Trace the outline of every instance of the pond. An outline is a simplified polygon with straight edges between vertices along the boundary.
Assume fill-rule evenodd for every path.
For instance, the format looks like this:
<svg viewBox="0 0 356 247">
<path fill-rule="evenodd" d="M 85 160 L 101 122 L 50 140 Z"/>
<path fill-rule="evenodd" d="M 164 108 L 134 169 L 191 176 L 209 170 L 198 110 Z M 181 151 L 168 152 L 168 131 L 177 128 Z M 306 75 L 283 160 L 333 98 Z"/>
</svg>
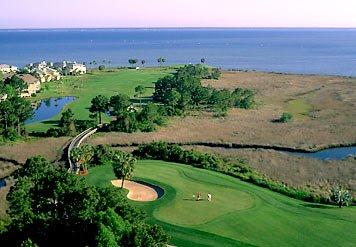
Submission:
<svg viewBox="0 0 356 247">
<path fill-rule="evenodd" d="M 318 159 L 323 160 L 341 160 L 346 158 L 350 156 L 352 156 L 356 157 L 356 146 L 352 146 L 348 147 L 343 147 L 331 148 L 312 153 L 307 153 L 291 152 L 287 152 L 293 155 L 303 156 L 305 157 Z"/>
<path fill-rule="evenodd" d="M 0 179 L 0 190 L 1 188 L 6 186 L 6 180 L 4 179 Z"/>
<path fill-rule="evenodd" d="M 51 98 L 42 100 L 37 106 L 34 113 L 34 116 L 30 119 L 25 122 L 25 124 L 29 124 L 39 122 L 50 119 L 60 113 L 64 106 L 71 102 L 75 101 L 75 97 L 63 97 L 61 98 Z"/>
</svg>

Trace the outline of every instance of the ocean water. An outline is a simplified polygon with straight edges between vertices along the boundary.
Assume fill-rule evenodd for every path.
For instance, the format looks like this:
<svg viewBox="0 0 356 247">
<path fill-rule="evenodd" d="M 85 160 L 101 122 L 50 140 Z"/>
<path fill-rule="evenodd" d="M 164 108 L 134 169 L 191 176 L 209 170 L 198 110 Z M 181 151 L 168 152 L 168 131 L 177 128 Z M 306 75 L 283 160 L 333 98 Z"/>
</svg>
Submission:
<svg viewBox="0 0 356 247">
<path fill-rule="evenodd" d="M 111 66 L 126 66 L 129 58 L 145 59 L 148 66 L 157 65 L 156 59 L 161 56 L 167 59 L 167 64 L 175 64 L 198 63 L 203 56 L 208 64 L 227 69 L 231 68 L 294 73 L 341 75 L 356 76 L 356 29 L 55 29 L 53 30 L 0 30 L 0 63 L 6 63 L 21 66 L 34 61 L 47 60 L 53 61 L 62 60 L 74 60 L 82 62 L 89 62 L 95 60 L 98 64 L 104 60 L 111 61 Z"/>
</svg>

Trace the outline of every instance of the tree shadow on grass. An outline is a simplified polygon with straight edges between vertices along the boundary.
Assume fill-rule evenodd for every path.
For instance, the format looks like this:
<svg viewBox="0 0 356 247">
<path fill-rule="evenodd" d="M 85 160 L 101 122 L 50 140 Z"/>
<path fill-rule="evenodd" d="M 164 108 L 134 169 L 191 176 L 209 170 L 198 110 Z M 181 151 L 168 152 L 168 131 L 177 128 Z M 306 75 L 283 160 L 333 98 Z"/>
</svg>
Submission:
<svg viewBox="0 0 356 247">
<path fill-rule="evenodd" d="M 59 120 L 46 120 L 41 122 L 44 124 L 53 125 L 59 125 Z"/>
<path fill-rule="evenodd" d="M 311 208 L 326 209 L 331 209 L 335 207 L 330 205 L 316 204 L 303 204 L 303 206 Z"/>
</svg>

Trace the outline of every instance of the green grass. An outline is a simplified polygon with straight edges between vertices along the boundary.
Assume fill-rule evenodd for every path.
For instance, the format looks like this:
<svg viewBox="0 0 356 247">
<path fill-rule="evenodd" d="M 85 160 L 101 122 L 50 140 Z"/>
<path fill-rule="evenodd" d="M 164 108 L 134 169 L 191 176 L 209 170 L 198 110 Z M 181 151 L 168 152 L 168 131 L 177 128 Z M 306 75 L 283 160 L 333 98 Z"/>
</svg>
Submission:
<svg viewBox="0 0 356 247">
<path fill-rule="evenodd" d="M 293 114 L 293 116 L 297 117 L 298 118 L 304 118 L 309 116 L 311 109 L 312 111 L 312 106 L 307 103 L 304 99 L 300 98 L 301 99 L 297 99 L 289 101 L 287 106 L 286 109 L 289 112 Z"/>
<path fill-rule="evenodd" d="M 113 70 L 112 72 L 103 72 L 96 70 L 89 74 L 78 76 L 69 76 L 65 77 L 60 81 L 45 83 L 41 86 L 45 88 L 43 92 L 36 94 L 38 95 L 31 100 L 39 100 L 53 97 L 74 96 L 78 99 L 64 107 L 73 109 L 76 119 L 89 119 L 89 108 L 91 99 L 100 94 L 107 96 L 111 96 L 119 93 L 123 93 L 133 97 L 134 95 L 134 90 L 137 85 L 142 85 L 148 88 L 145 96 L 152 95 L 154 85 L 153 83 L 158 79 L 173 71 L 171 68 L 147 68 L 138 70 L 130 69 Z M 55 126 L 56 120 L 60 119 L 60 114 L 51 119 L 38 123 L 31 124 L 26 127 L 30 131 L 44 131 Z"/>
<path fill-rule="evenodd" d="M 172 243 L 179 246 L 240 246 L 246 244 L 262 246 L 352 246 L 356 241 L 356 213 L 355 208 L 345 208 L 339 209 L 335 207 L 310 204 L 290 198 L 219 173 L 195 168 L 189 166 L 159 161 L 139 161 L 136 168 L 134 179 L 147 181 L 160 186 L 165 190 L 165 195 L 160 199 L 154 202 L 144 203 L 132 202 L 132 204 L 142 208 L 148 213 L 150 222 L 161 224 L 173 238 Z M 103 166 L 91 169 L 87 181 L 91 184 L 102 186 L 111 186 L 109 181 L 115 178 L 110 166 Z M 197 192 L 201 192 L 204 196 L 209 192 L 214 197 L 212 202 L 205 201 L 197 202 L 192 199 L 192 195 Z"/>
</svg>

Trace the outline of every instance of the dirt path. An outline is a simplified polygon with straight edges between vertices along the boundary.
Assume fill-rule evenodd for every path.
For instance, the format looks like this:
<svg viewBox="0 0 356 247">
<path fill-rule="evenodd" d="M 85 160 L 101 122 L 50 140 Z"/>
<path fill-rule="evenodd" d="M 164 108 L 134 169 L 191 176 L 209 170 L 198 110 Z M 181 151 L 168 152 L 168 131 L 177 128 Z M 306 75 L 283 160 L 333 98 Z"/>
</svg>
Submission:
<svg viewBox="0 0 356 247">
<path fill-rule="evenodd" d="M 141 184 L 136 182 L 124 180 L 124 185 L 123 187 L 129 191 L 127 198 L 134 201 L 140 201 L 144 202 L 153 201 L 158 199 L 158 194 L 155 189 L 152 188 L 146 185 Z M 112 184 L 117 187 L 121 187 L 122 180 L 111 180 Z"/>
</svg>

